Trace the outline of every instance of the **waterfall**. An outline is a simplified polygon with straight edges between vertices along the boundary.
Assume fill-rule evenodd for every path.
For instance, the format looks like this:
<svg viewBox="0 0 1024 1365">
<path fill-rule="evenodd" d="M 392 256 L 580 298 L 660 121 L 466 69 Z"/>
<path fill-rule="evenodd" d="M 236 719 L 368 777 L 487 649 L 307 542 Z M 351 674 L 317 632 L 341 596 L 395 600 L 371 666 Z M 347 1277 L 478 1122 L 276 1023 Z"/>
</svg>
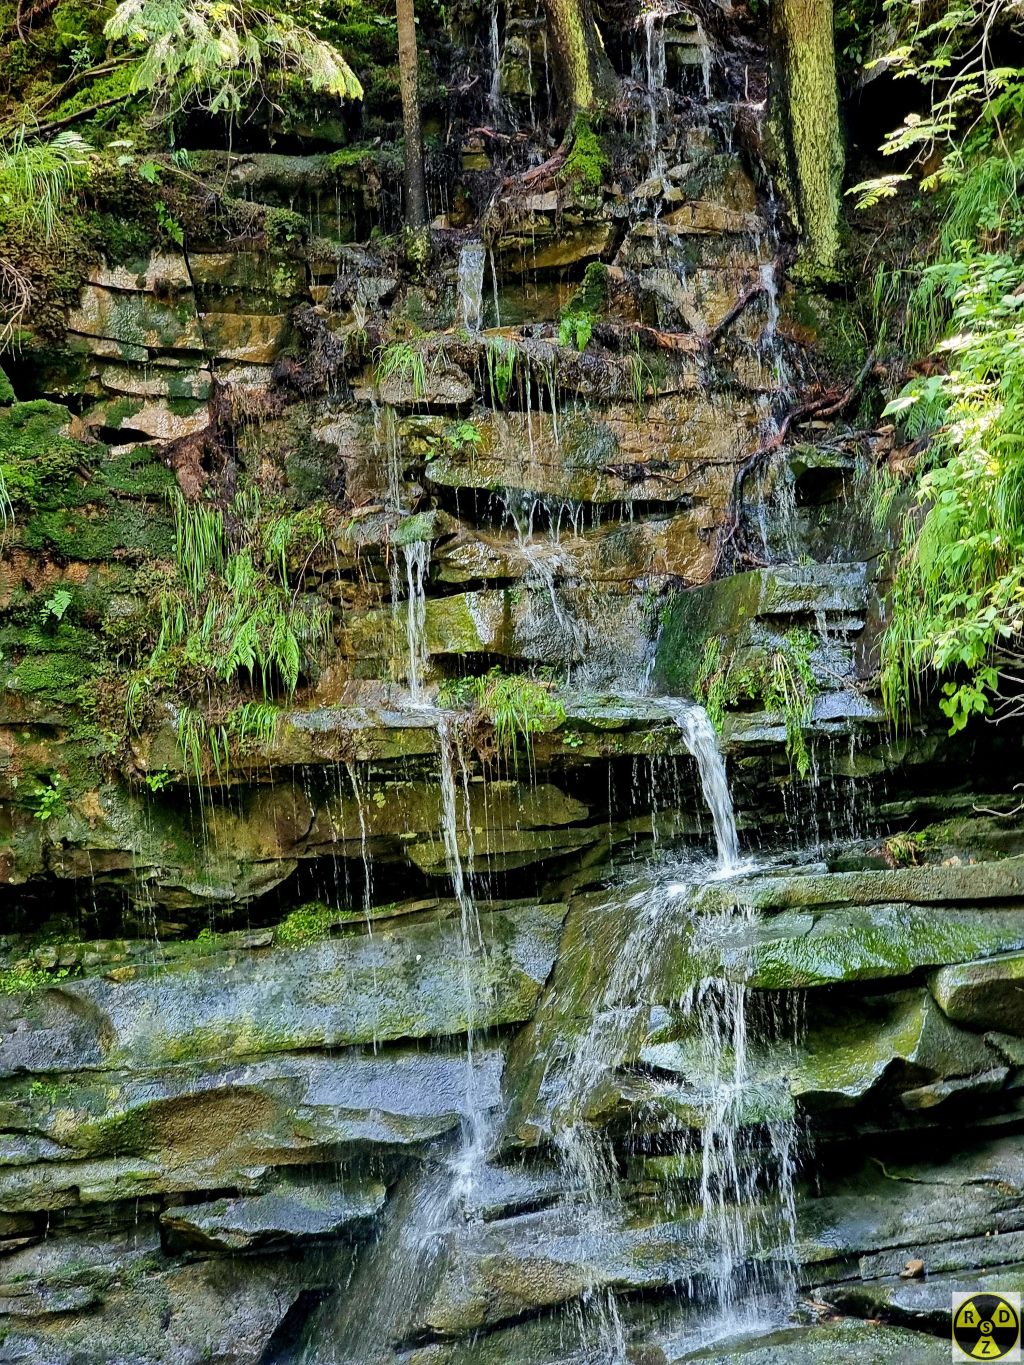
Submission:
<svg viewBox="0 0 1024 1365">
<path fill-rule="evenodd" d="M 685 1014 L 692 1018 L 699 1043 L 702 1075 L 709 1079 L 701 1146 L 699 1242 L 714 1256 L 715 1270 L 709 1277 L 713 1314 L 700 1324 L 700 1342 L 722 1339 L 781 1319 L 795 1295 L 794 1251 L 796 1236 L 795 1186 L 796 1162 L 796 1125 L 781 1092 L 759 1083 L 750 1063 L 748 993 L 744 983 L 706 977 L 695 984 L 681 1002 Z M 749 923 L 754 913 L 745 909 L 695 917 L 693 942 L 696 949 L 734 929 L 737 916 Z"/>
<path fill-rule="evenodd" d="M 658 9 L 649 11 L 643 17 L 645 40 L 645 68 L 648 109 L 648 145 L 653 155 L 657 151 L 660 131 L 659 106 L 664 88 L 666 74 L 665 11 Z"/>
<path fill-rule="evenodd" d="M 473 842 L 468 769 L 458 745 L 451 717 L 441 713 L 437 718 L 442 827 L 447 866 L 460 914 L 466 1017 L 467 1091 L 467 1123 L 462 1147 L 454 1165 L 458 1196 L 463 1197 L 471 1190 L 476 1172 L 488 1149 L 490 1136 L 488 1114 L 479 1101 L 476 1070 L 476 1024 L 486 1002 L 473 987 L 472 960 L 484 956 L 485 949 L 477 903 L 472 891 Z M 460 794 L 463 805 L 462 829 L 466 842 L 467 853 L 465 861 L 461 852 L 458 804 Z"/>
<path fill-rule="evenodd" d="M 457 320 L 471 334 L 475 335 L 481 330 L 482 322 L 484 280 L 487 251 L 482 241 L 477 240 L 465 243 L 461 248 L 458 263 L 457 286 L 458 290 L 457 309 Z"/>
<path fill-rule="evenodd" d="M 462 1128 L 457 1146 L 443 1155 L 431 1154 L 401 1179 L 389 1199 L 386 1214 L 374 1246 L 360 1259 L 351 1283 L 340 1294 L 341 1311 L 331 1313 L 333 1298 L 314 1317 L 305 1350 L 299 1358 L 303 1365 L 381 1365 L 394 1359 L 394 1347 L 416 1331 L 415 1317 L 443 1269 L 449 1236 L 465 1223 L 467 1205 L 491 1145 L 491 1119 L 481 1083 L 477 1026 L 490 997 L 474 983 L 473 964 L 486 954 L 479 913 L 471 887 L 474 850 L 470 803 L 469 771 L 459 747 L 451 715 L 436 713 L 441 827 L 447 866 L 459 912 L 465 999 L 466 1090 Z"/>
<path fill-rule="evenodd" d="M 733 808 L 724 761 L 718 746 L 717 737 L 706 710 L 698 704 L 684 700 L 662 699 L 661 703 L 683 735 L 688 749 L 696 761 L 702 794 L 712 817 L 716 846 L 719 873 L 725 874 L 734 871 L 740 863 L 739 843 Z"/>
<path fill-rule="evenodd" d="M 715 828 L 715 861 L 665 859 L 626 896 L 614 893 L 594 914 L 619 913 L 630 926 L 615 953 L 589 1023 L 558 1066 L 559 1098 L 552 1121 L 556 1149 L 573 1206 L 589 1236 L 613 1232 L 621 1213 L 615 1152 L 607 1132 L 588 1121 L 587 1111 L 604 1078 L 642 1047 L 651 1005 L 659 1000 L 665 966 L 681 943 L 697 972 L 710 938 L 734 917 L 701 914 L 699 892 L 703 885 L 743 872 L 731 796 L 713 727 L 703 708 L 689 701 L 667 701 L 662 703 L 678 726 L 697 764 L 700 786 Z M 684 1017 L 693 1019 L 706 1091 L 700 1097 L 703 1125 L 700 1144 L 698 1244 L 707 1258 L 708 1297 L 715 1311 L 700 1340 L 723 1336 L 743 1323 L 763 1323 L 791 1297 L 790 1249 L 794 1241 L 794 1129 L 789 1117 L 767 1124 L 770 1153 L 762 1152 L 751 1128 L 750 1111 L 756 1085 L 749 1063 L 746 987 L 714 977 L 698 976 L 680 1001 Z M 591 1307 L 603 1359 L 618 1365 L 626 1360 L 625 1332 L 611 1291 L 594 1296 Z M 741 1270 L 751 1273 L 747 1289 L 738 1283 Z M 773 1198 L 761 1203 L 767 1185 Z"/>
<path fill-rule="evenodd" d="M 423 704 L 423 676 L 429 660 L 426 638 L 426 582 L 429 566 L 431 544 L 429 540 L 419 540 L 400 546 L 406 572 L 406 613 L 407 679 L 412 702 L 417 706 Z"/>
</svg>

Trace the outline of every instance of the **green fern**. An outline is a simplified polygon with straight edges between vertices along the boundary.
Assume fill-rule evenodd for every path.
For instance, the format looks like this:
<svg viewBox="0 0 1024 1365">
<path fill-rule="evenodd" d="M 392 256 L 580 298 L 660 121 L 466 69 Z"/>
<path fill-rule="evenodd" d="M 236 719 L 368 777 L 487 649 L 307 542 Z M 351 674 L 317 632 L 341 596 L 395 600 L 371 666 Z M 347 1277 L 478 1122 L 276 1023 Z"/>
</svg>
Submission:
<svg viewBox="0 0 1024 1365">
<path fill-rule="evenodd" d="M 86 177 L 92 155 L 92 148 L 82 137 L 71 131 L 60 132 L 48 141 L 30 141 L 24 124 L 13 133 L 6 144 L 0 144 L 0 202 L 24 225 L 41 227 L 46 238 L 51 239 L 57 232 L 61 214 L 78 192 Z"/>
<path fill-rule="evenodd" d="M 150 92 L 160 101 L 180 108 L 195 104 L 214 113 L 237 113 L 252 99 L 271 96 L 289 79 L 296 79 L 313 91 L 343 99 L 361 99 L 362 86 L 335 46 L 283 14 L 272 14 L 238 0 L 122 0 L 105 26 L 106 37 L 123 41 L 141 54 L 131 82 L 134 92 Z"/>
</svg>

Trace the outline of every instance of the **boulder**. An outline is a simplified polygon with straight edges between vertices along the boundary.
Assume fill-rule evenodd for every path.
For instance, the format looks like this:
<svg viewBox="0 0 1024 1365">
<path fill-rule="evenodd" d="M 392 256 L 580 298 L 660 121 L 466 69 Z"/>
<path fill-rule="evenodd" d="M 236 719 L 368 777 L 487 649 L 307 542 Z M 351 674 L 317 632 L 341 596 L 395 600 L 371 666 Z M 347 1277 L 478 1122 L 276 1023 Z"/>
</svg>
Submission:
<svg viewBox="0 0 1024 1365">
<path fill-rule="evenodd" d="M 1024 953 L 1009 953 L 980 962 L 964 962 L 943 968 L 931 977 L 930 986 L 939 1006 L 950 1019 L 977 1029 L 992 1029 L 1024 1038 Z M 1008 894 L 1016 886 L 1012 876 L 1005 885 Z M 1019 860 L 1014 859 L 1013 872 L 1019 875 Z"/>
</svg>

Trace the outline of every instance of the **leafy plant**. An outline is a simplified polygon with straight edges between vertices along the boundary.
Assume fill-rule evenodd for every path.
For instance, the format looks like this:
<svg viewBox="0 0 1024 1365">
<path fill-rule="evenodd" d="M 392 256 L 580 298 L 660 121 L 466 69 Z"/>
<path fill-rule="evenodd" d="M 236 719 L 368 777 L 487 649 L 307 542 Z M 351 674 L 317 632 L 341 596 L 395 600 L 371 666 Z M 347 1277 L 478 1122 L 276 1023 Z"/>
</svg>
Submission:
<svg viewBox="0 0 1024 1365">
<path fill-rule="evenodd" d="M 801 778 L 810 772 L 810 756 L 804 732 L 811 720 L 818 685 L 810 662 L 818 642 L 811 632 L 794 627 L 772 647 L 751 661 L 742 662 L 742 656 L 733 656 L 723 661 L 721 643 L 717 637 L 710 638 L 704 646 L 695 684 L 696 695 L 704 705 L 713 724 L 720 730 L 728 710 L 744 702 L 751 703 L 766 711 L 780 715 L 785 726 L 787 756 Z"/>
<path fill-rule="evenodd" d="M 941 347 L 950 369 L 938 378 L 946 419 L 934 438 L 929 460 L 917 483 L 916 505 L 906 516 L 890 605 L 890 622 L 882 645 L 882 686 L 887 705 L 894 715 L 904 714 L 916 693 L 918 675 L 923 668 L 948 676 L 940 705 L 956 731 L 973 716 L 990 714 L 1002 688 L 1002 671 L 1018 658 L 1014 643 L 1024 629 L 1024 454 L 1020 437 L 1024 415 L 1024 325 L 1023 266 L 1009 256 L 965 253 L 961 261 L 943 272 L 953 300 L 950 338 Z"/>
<path fill-rule="evenodd" d="M 122 0 L 105 26 L 107 39 L 122 40 L 141 54 L 132 77 L 132 92 L 151 92 L 158 102 L 177 109 L 195 105 L 216 113 L 237 114 L 254 98 L 272 99 L 288 79 L 296 79 L 313 91 L 343 99 L 361 99 L 362 87 L 337 48 L 283 13 L 272 14 L 240 0 Z"/>
<path fill-rule="evenodd" d="M 155 794 L 164 790 L 173 783 L 173 775 L 165 770 L 160 770 L 155 772 L 145 774 L 142 779 L 150 792 Z"/>
<path fill-rule="evenodd" d="M 46 601 L 40 611 L 40 616 L 44 622 L 50 618 L 61 621 L 72 603 L 73 599 L 71 592 L 61 587 L 55 591 Z"/>
<path fill-rule="evenodd" d="M 72 131 L 61 131 L 48 141 L 30 141 L 27 128 L 20 126 L 5 144 L 0 144 L 0 204 L 10 210 L 22 225 L 39 227 L 48 240 L 57 233 L 61 213 L 80 188 L 86 176 L 92 155 L 92 148 L 82 137 Z"/>
<path fill-rule="evenodd" d="M 68 787 L 67 779 L 57 773 L 53 773 L 46 784 L 37 789 L 34 799 L 34 818 L 44 823 L 65 813 Z"/>
<path fill-rule="evenodd" d="M 473 705 L 492 727 L 496 744 L 500 751 L 513 755 L 522 743 L 529 750 L 534 735 L 558 727 L 565 719 L 564 706 L 543 682 L 518 675 L 506 675 L 499 668 L 495 668 L 480 677 L 449 680 L 441 686 L 438 699 L 441 705 Z"/>
<path fill-rule="evenodd" d="M 133 729 L 142 725 L 151 698 L 160 691 L 175 690 L 183 701 L 178 714 L 178 742 L 189 771 L 201 775 L 207 754 L 217 772 L 228 771 L 233 753 L 271 743 L 276 732 L 277 712 L 272 700 L 278 687 L 290 696 L 297 687 L 304 664 L 319 655 L 328 638 L 331 611 L 321 599 L 304 600 L 289 585 L 289 555 L 311 554 L 327 539 L 320 508 L 284 515 L 265 515 L 257 490 L 240 492 L 226 511 L 173 494 L 177 580 L 159 595 L 159 634 L 145 665 L 128 679 L 124 695 L 126 720 Z M 220 721 L 208 721 L 190 703 L 201 698 L 208 707 L 216 690 L 256 689 L 258 697 L 241 702 Z"/>
</svg>

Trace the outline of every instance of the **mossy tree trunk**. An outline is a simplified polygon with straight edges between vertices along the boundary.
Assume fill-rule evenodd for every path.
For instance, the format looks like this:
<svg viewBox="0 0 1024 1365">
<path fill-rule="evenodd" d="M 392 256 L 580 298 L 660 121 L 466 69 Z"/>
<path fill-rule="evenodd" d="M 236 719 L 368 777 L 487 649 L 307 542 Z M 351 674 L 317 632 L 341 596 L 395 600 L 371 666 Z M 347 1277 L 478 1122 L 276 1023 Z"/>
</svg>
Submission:
<svg viewBox="0 0 1024 1365">
<path fill-rule="evenodd" d="M 405 216 L 408 227 L 422 230 L 427 224 L 427 209 L 421 121 L 418 87 L 418 59 L 414 5 L 413 0 L 396 0 L 400 86 L 403 116 L 404 142 L 404 162 Z"/>
<path fill-rule="evenodd" d="M 789 194 L 805 243 L 801 266 L 806 276 L 828 279 L 836 275 L 840 250 L 841 185 L 844 166 L 844 150 L 840 126 L 835 56 L 832 0 L 772 0 L 775 55 L 772 125 L 775 142 L 784 161 Z"/>
<path fill-rule="evenodd" d="M 594 17 L 591 0 L 544 0 L 549 38 L 554 58 L 556 83 L 559 95 L 565 103 L 566 125 L 570 124 L 573 114 L 594 110 L 601 103 L 611 99 L 617 91 L 616 76 L 605 51 Z"/>
</svg>

